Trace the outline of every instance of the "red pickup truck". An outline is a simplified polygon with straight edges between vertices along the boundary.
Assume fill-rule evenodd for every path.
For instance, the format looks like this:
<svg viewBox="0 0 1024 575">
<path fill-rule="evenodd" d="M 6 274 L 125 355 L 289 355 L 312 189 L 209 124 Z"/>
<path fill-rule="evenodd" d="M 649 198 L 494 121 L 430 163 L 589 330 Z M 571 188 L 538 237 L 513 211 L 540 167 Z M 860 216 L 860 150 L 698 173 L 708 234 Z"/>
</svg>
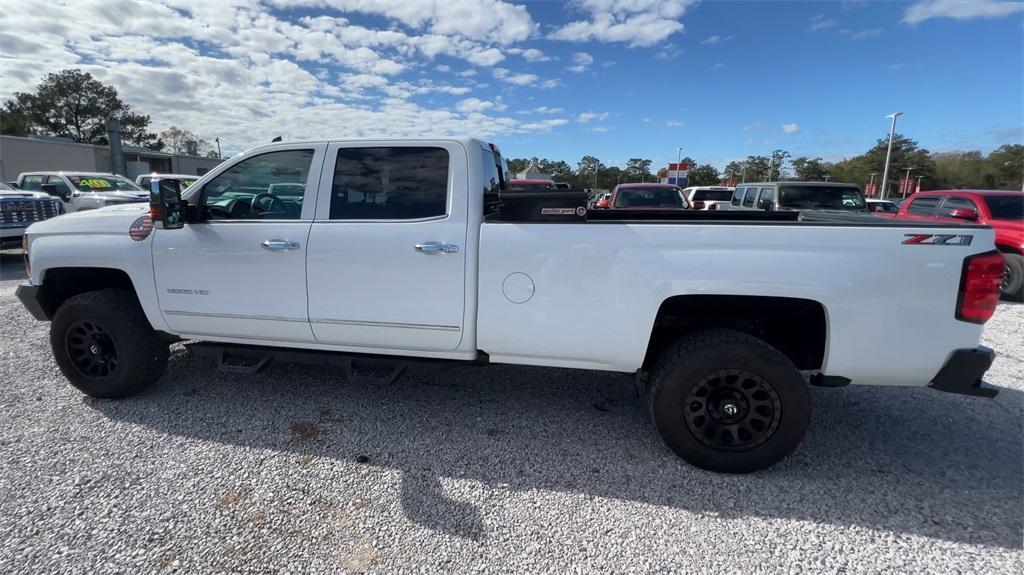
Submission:
<svg viewBox="0 0 1024 575">
<path fill-rule="evenodd" d="M 1001 289 L 1004 298 L 1019 301 L 1024 300 L 1024 192 L 1017 191 L 969 190 L 937 190 L 915 194 L 902 204 L 895 218 L 902 219 L 941 222 L 959 222 L 988 225 L 994 229 L 996 247 L 1003 254 L 1005 261 L 1005 271 Z"/>
</svg>

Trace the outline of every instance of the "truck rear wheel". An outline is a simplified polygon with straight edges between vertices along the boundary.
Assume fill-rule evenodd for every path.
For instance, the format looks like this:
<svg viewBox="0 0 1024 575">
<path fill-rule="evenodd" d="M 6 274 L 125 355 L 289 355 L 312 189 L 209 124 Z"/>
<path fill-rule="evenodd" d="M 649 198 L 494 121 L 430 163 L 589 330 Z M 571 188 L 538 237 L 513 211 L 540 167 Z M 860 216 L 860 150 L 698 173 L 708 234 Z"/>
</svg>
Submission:
<svg viewBox="0 0 1024 575">
<path fill-rule="evenodd" d="M 160 378 L 168 364 L 169 346 L 153 330 L 133 294 L 124 290 L 108 289 L 76 295 L 67 300 L 58 308 L 51 323 L 50 342 L 58 366 L 72 385 L 89 396 L 100 398 L 123 398 L 139 392 Z"/>
<path fill-rule="evenodd" d="M 1005 261 L 1005 268 L 1004 277 L 1001 286 L 1001 295 L 1003 299 L 1014 301 L 1024 301 L 1024 256 L 1012 253 L 1003 253 Z"/>
<path fill-rule="evenodd" d="M 810 396 L 802 375 L 788 358 L 762 340 L 740 331 L 714 329 L 698 332 L 680 339 L 662 353 L 653 371 L 650 398 L 650 410 L 655 426 L 669 447 L 689 463 L 708 470 L 733 473 L 748 473 L 769 467 L 793 452 L 804 437 L 810 418 Z"/>
</svg>

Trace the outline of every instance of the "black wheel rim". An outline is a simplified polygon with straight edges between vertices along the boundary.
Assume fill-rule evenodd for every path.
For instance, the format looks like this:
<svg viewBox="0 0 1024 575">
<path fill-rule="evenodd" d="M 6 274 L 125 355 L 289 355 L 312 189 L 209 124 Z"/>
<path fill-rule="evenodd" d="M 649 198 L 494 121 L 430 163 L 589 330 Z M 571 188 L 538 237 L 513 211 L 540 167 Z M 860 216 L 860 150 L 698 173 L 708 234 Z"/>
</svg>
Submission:
<svg viewBox="0 0 1024 575">
<path fill-rule="evenodd" d="M 684 406 L 685 418 L 689 430 L 700 443 L 713 449 L 727 451 L 743 451 L 755 448 L 768 440 L 777 429 L 781 416 L 781 403 L 774 387 L 763 377 L 745 370 L 721 370 L 708 375 L 692 387 L 686 398 Z"/>
<path fill-rule="evenodd" d="M 1009 263 L 1004 264 L 1004 273 L 1002 278 L 1000 287 L 1003 292 L 1007 292 L 1012 280 L 1013 280 L 1012 276 L 1013 272 Z"/>
<path fill-rule="evenodd" d="M 77 320 L 68 327 L 65 337 L 65 347 L 69 358 L 73 366 L 83 375 L 90 378 L 102 378 L 110 375 L 117 369 L 118 363 L 117 349 L 113 339 L 96 321 L 86 320 Z"/>
</svg>

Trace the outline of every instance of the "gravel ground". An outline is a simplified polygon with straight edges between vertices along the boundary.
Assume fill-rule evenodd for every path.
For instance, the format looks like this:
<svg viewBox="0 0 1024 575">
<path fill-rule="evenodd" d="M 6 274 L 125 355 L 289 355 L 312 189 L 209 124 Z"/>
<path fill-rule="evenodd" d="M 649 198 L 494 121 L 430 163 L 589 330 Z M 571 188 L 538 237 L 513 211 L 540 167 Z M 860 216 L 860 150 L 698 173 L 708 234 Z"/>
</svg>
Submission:
<svg viewBox="0 0 1024 575">
<path fill-rule="evenodd" d="M 1022 573 L 1024 305 L 1001 305 L 983 339 L 1000 354 L 987 380 L 1003 389 L 995 400 L 960 397 L 924 389 L 862 388 L 814 389 L 814 419 L 805 443 L 792 457 L 768 471 L 742 477 L 703 472 L 678 460 L 656 438 L 626 376 L 523 367 L 459 368 L 432 378 L 405 378 L 390 386 L 348 384 L 337 369 L 273 365 L 257 376 L 227 375 L 177 346 L 165 378 L 144 395 L 124 401 L 91 401 L 66 384 L 50 357 L 46 324 L 33 321 L 12 295 L 22 276 L 18 258 L 4 253 L 0 270 L 0 339 L 0 573 L 335 572 L 552 572 L 835 572 Z"/>
</svg>

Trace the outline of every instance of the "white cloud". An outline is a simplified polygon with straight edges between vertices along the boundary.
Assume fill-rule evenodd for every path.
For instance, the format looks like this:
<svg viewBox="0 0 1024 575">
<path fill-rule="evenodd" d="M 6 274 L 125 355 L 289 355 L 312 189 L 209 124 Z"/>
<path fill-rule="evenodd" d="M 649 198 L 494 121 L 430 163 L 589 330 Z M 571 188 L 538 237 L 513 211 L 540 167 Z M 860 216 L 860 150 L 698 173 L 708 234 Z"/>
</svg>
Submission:
<svg viewBox="0 0 1024 575">
<path fill-rule="evenodd" d="M 513 73 L 507 69 L 503 68 L 493 68 L 492 73 L 493 77 L 507 83 L 522 86 L 530 85 L 539 81 L 539 77 L 533 74 L 525 73 Z"/>
<path fill-rule="evenodd" d="M 123 100 L 139 112 L 152 116 L 152 130 L 159 131 L 173 124 L 191 129 L 208 138 L 219 136 L 228 154 L 279 135 L 292 139 L 392 135 L 467 134 L 485 137 L 503 133 L 546 131 L 569 120 L 556 118 L 521 125 L 518 117 L 500 115 L 508 106 L 500 100 L 466 97 L 484 84 L 469 79 L 470 86 L 409 74 L 411 69 L 449 71 L 452 66 L 430 62 L 441 55 L 487 67 L 504 60 L 503 48 L 536 34 L 536 27 L 525 8 L 496 0 L 469 0 L 450 4 L 410 2 L 406 0 L 239 0 L 211 2 L 184 0 L 147 0 L 56 3 L 40 0 L 22 0 L 4 4 L 1 23 L 0 100 L 17 91 L 34 91 L 45 72 L 77 67 L 116 87 Z M 288 7 L 326 8 L 323 14 L 341 14 L 343 9 L 377 16 L 386 23 L 371 29 L 337 16 L 302 17 Z M 541 81 L 535 75 L 507 72 L 502 80 L 515 85 L 557 86 L 557 80 Z M 469 68 L 450 78 L 462 80 L 476 73 Z"/>
<path fill-rule="evenodd" d="M 713 71 L 720 70 L 724 68 L 725 64 L 722 62 L 715 62 L 709 69 Z"/>
<path fill-rule="evenodd" d="M 506 51 L 511 54 L 518 55 L 530 62 L 544 62 L 549 61 L 553 59 L 545 55 L 543 51 L 533 48 L 526 49 L 516 48 L 511 48 Z"/>
<path fill-rule="evenodd" d="M 879 36 L 883 30 L 882 28 L 873 28 L 869 29 L 856 31 L 845 29 L 839 30 L 839 33 L 846 36 L 855 41 L 865 39 L 865 38 Z"/>
<path fill-rule="evenodd" d="M 587 127 L 587 131 L 598 133 L 603 133 L 610 132 L 613 128 L 606 126 L 596 126 L 588 128 Z"/>
<path fill-rule="evenodd" d="M 904 14 L 902 21 L 913 26 L 929 19 L 944 18 L 960 20 L 966 20 L 988 18 L 1000 18 L 1024 11 L 1024 3 L 1013 1 L 975 0 L 969 2 L 958 0 L 936 0 L 932 1 L 920 1 L 909 7 Z"/>
<path fill-rule="evenodd" d="M 595 120 L 599 121 L 603 121 L 609 117 L 609 113 L 607 112 L 600 113 L 590 112 L 586 112 L 578 114 L 577 121 L 580 123 L 588 123 Z"/>
<path fill-rule="evenodd" d="M 670 120 L 665 123 L 666 127 L 674 128 L 676 127 L 680 127 L 685 126 L 683 122 L 672 120 Z"/>
<path fill-rule="evenodd" d="M 516 112 L 521 115 L 536 114 L 544 114 L 546 115 L 561 114 L 565 112 L 565 110 L 561 108 L 555 107 L 540 106 L 529 110 L 524 110 Z"/>
<path fill-rule="evenodd" d="M 572 65 L 566 68 L 568 71 L 579 74 L 585 71 L 594 61 L 593 57 L 588 53 L 584 52 L 578 52 L 573 54 Z"/>
<path fill-rule="evenodd" d="M 549 79 L 542 82 L 539 87 L 544 90 L 552 89 L 560 86 L 564 83 L 559 79 Z"/>
<path fill-rule="evenodd" d="M 626 43 L 631 46 L 651 46 L 661 42 L 673 34 L 682 31 L 684 27 L 678 20 L 694 0 L 579 0 L 578 6 L 589 14 L 586 20 L 577 20 L 557 29 L 548 36 L 552 39 L 578 42 L 595 41 L 609 43 Z"/>
<path fill-rule="evenodd" d="M 763 130 L 766 126 L 760 122 L 755 121 L 750 123 L 743 126 L 743 132 L 758 131 Z"/>
<path fill-rule="evenodd" d="M 792 134 L 796 133 L 799 129 L 799 125 L 794 122 L 792 123 L 787 123 L 782 125 L 782 129 L 785 134 Z"/>
<path fill-rule="evenodd" d="M 727 41 L 733 39 L 735 36 L 731 35 L 723 37 L 719 35 L 712 35 L 701 41 L 701 44 L 706 45 L 712 45 Z"/>
<path fill-rule="evenodd" d="M 456 109 L 461 112 L 465 113 L 476 112 L 483 112 L 494 107 L 496 105 L 491 102 L 478 99 L 479 98 L 468 98 L 461 101 L 456 104 Z"/>
<path fill-rule="evenodd" d="M 674 60 L 686 51 L 673 43 L 670 43 L 663 46 L 661 50 L 656 53 L 655 57 L 662 60 Z"/>
<path fill-rule="evenodd" d="M 822 14 L 818 14 L 812 18 L 807 30 L 807 31 L 812 32 L 828 29 L 836 27 L 838 23 L 835 19 L 827 18 Z"/>
</svg>

